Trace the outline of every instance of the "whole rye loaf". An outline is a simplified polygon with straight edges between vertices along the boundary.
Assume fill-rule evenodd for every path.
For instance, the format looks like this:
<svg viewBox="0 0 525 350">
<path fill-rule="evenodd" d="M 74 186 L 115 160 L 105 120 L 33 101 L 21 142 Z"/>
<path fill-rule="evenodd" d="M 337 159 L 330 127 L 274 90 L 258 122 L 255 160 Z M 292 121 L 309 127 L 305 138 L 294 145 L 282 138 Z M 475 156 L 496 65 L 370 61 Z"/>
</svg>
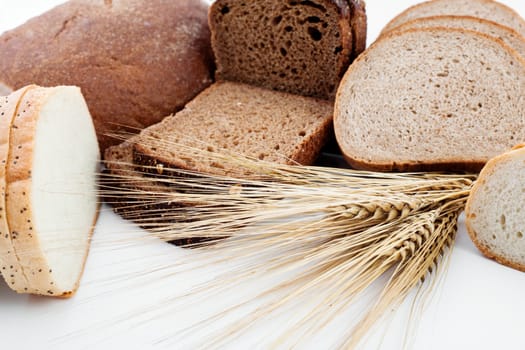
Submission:
<svg viewBox="0 0 525 350">
<path fill-rule="evenodd" d="M 108 135 L 124 128 L 129 131 L 135 131 L 160 121 L 163 117 L 180 109 L 192 98 L 211 83 L 211 73 L 214 67 L 210 43 L 210 36 L 207 20 L 207 5 L 199 0 L 123 0 L 115 1 L 93 0 L 70 0 L 0 36 L 0 80 L 15 89 L 31 83 L 47 86 L 54 86 L 63 84 L 80 86 L 94 120 L 101 148 L 119 142 Z"/>
</svg>

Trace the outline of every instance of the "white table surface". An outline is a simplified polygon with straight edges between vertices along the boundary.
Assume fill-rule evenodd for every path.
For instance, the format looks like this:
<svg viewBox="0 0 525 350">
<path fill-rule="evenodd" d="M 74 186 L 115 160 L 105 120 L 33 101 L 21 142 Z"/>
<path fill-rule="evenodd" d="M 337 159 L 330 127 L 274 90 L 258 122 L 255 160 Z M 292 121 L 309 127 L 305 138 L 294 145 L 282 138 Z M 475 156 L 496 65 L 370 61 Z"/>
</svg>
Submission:
<svg viewBox="0 0 525 350">
<path fill-rule="evenodd" d="M 137 239 L 135 244 L 112 250 L 107 238 L 125 232 L 134 237 L 143 237 L 144 233 L 116 217 L 107 207 L 104 207 L 96 229 L 92 251 L 87 264 L 82 287 L 74 298 L 67 300 L 57 300 L 17 295 L 0 283 L 0 349 L 78 349 L 95 347 L 101 349 L 193 348 L 206 330 L 220 327 L 225 321 L 221 318 L 204 330 L 194 330 L 176 338 L 174 331 L 183 329 L 190 321 L 210 312 L 231 305 L 242 293 L 259 287 L 258 283 L 249 283 L 243 291 L 237 289 L 215 295 L 197 304 L 192 304 L 186 299 L 168 300 L 173 296 L 182 294 L 202 281 L 209 281 L 218 273 L 220 266 L 195 269 L 159 279 L 155 273 L 140 275 L 139 272 L 151 271 L 157 266 L 171 266 L 182 260 L 203 263 L 203 258 L 196 253 L 156 242 L 142 243 Z M 462 222 L 457 241 L 446 276 L 438 288 L 419 324 L 413 349 L 525 349 L 525 332 L 523 318 L 525 311 L 525 274 L 501 266 L 482 257 L 469 240 Z M 0 32 L 11 28 L 61 2 L 57 0 L 0 0 Z M 363 349 L 399 349 L 402 344 L 404 327 L 407 323 L 410 304 L 405 302 L 388 325 L 371 334 Z M 367 4 L 369 23 L 369 42 L 375 39 L 380 30 L 394 14 L 417 2 L 410 0 L 385 1 L 369 0 Z M 248 347 L 263 348 L 285 321 L 293 319 L 293 311 L 257 325 L 254 330 L 232 343 L 229 347 L 243 349 Z M 350 312 L 305 346 L 314 349 L 325 348 L 347 329 L 350 321 L 357 319 Z M 502 0 L 525 17 L 525 2 L 521 0 Z M 153 310 L 159 313 L 152 317 L 143 310 Z M 116 276 L 124 276 L 121 282 L 115 282 Z M 106 280 L 113 280 L 112 284 L 102 284 Z M 165 338 L 169 340 L 158 343 Z"/>
</svg>

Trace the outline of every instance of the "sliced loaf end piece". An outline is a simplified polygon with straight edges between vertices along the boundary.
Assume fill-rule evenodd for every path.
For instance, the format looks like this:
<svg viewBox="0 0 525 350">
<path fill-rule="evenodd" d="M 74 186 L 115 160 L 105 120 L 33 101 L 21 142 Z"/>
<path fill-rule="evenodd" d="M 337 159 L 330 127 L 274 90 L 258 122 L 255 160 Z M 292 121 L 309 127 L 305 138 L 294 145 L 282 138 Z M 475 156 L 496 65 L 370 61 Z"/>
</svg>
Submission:
<svg viewBox="0 0 525 350">
<path fill-rule="evenodd" d="M 525 106 L 520 91 L 525 91 L 525 64 L 516 52 L 500 41 L 477 32 L 456 29 L 432 28 L 392 33 L 379 40 L 351 66 L 341 84 L 335 104 L 334 124 L 337 140 L 345 156 L 353 166 L 364 169 L 409 171 L 434 170 L 456 171 L 460 170 L 477 171 L 491 158 L 503 152 L 517 142 L 525 141 Z M 487 130 L 492 132 L 487 138 Z"/>
<path fill-rule="evenodd" d="M 525 272 L 525 222 L 523 210 L 523 204 L 525 200 L 525 147 L 522 145 L 510 151 L 494 158 L 489 161 L 482 171 L 470 194 L 466 208 L 466 223 L 468 232 L 473 242 L 484 255 L 500 263 Z"/>
<path fill-rule="evenodd" d="M 21 292 L 51 296 L 68 297 L 77 290 L 89 249 L 91 237 L 98 214 L 99 202 L 97 198 L 97 179 L 99 171 L 99 151 L 96 134 L 88 108 L 79 88 L 68 86 L 51 88 L 35 88 L 28 91 L 21 101 L 14 119 L 10 139 L 10 148 L 6 174 L 7 186 L 7 217 L 12 236 L 14 248 L 28 282 L 28 290 L 17 290 Z"/>
<path fill-rule="evenodd" d="M 366 25 L 365 3 L 360 0 L 339 1 L 331 0 L 299 1 L 264 0 L 260 1 L 218 0 L 211 5 L 209 19 L 212 36 L 212 45 L 217 61 L 217 79 L 222 80 L 235 81 L 286 92 L 328 99 L 333 99 L 340 80 L 352 60 L 364 50 L 366 43 Z"/>
<path fill-rule="evenodd" d="M 333 106 L 329 101 L 289 94 L 232 82 L 221 82 L 213 85 L 188 104 L 185 109 L 173 116 L 165 118 L 162 122 L 142 131 L 134 146 L 134 163 L 143 166 L 142 171 L 162 174 L 163 169 L 176 168 L 218 175 L 239 175 L 243 170 L 209 159 L 203 159 L 202 150 L 210 152 L 229 152 L 271 162 L 310 165 L 315 161 L 327 139 L 332 133 Z M 192 152 L 191 147 L 199 149 L 199 152 Z"/>
<path fill-rule="evenodd" d="M 456 29 L 465 29 L 479 32 L 501 40 L 506 44 L 515 50 L 525 59 L 525 38 L 520 34 L 511 28 L 492 21 L 470 16 L 463 16 L 449 15 L 447 16 L 435 16 L 415 19 L 404 23 L 399 26 L 392 29 L 391 31 L 405 31 L 411 29 L 425 28 L 440 27 Z"/>
<path fill-rule="evenodd" d="M 496 1 L 488 0 L 472 0 L 468 1 L 448 0 L 430 0 L 410 7 L 394 18 L 383 28 L 382 34 L 386 33 L 398 26 L 406 22 L 419 18 L 445 15 L 470 16 L 490 20 L 502 24 L 515 30 L 525 37 L 525 20 L 515 11 L 509 7 Z"/>
</svg>

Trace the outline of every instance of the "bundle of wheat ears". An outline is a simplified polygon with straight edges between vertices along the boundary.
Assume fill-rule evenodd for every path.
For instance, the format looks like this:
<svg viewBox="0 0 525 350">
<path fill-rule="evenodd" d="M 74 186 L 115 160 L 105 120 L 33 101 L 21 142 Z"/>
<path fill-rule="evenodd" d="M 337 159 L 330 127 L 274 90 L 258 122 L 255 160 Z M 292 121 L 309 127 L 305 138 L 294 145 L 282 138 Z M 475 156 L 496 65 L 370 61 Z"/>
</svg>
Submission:
<svg viewBox="0 0 525 350">
<path fill-rule="evenodd" d="M 217 161 L 239 171 L 221 176 L 164 168 L 162 174 L 152 177 L 139 172 L 128 164 L 120 164 L 122 171 L 104 176 L 102 194 L 108 202 L 115 202 L 125 215 L 164 241 L 193 241 L 195 249 L 219 258 L 208 260 L 212 265 L 225 257 L 220 251 L 228 251 L 228 258 L 237 261 L 222 277 L 202 286 L 196 293 L 213 291 L 219 293 L 222 286 L 233 285 L 255 273 L 270 273 L 282 271 L 299 271 L 284 282 L 268 286 L 252 299 L 261 300 L 286 290 L 285 296 L 272 299 L 249 316 L 231 323 L 231 327 L 209 339 L 207 345 L 216 347 L 247 330 L 258 320 L 311 293 L 324 292 L 323 300 L 293 326 L 274 338 L 277 345 L 293 334 L 301 339 L 322 328 L 358 299 L 371 285 L 379 281 L 383 284 L 381 292 L 356 324 L 341 339 L 340 346 L 355 347 L 388 310 L 400 304 L 414 288 L 431 286 L 439 266 L 445 262 L 455 239 L 458 218 L 464 206 L 476 176 L 433 173 L 387 174 L 332 168 L 281 165 L 242 157 L 223 151 L 211 152 L 167 143 L 166 147 L 173 147 L 199 158 Z M 200 327 L 244 305 L 247 301 L 188 327 Z M 167 277 L 171 268 L 164 267 Z"/>
</svg>

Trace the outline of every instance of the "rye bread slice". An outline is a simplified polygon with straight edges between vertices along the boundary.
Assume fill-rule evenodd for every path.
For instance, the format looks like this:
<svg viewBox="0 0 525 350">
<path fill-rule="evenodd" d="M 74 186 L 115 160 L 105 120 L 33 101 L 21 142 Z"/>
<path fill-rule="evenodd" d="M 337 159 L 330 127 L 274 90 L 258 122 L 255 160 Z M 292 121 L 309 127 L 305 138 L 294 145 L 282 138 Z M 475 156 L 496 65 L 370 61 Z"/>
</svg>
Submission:
<svg viewBox="0 0 525 350">
<path fill-rule="evenodd" d="M 525 63 L 514 51 L 500 41 L 477 32 L 452 29 L 437 28 L 433 29 L 419 29 L 393 33 L 379 40 L 351 66 L 342 82 L 336 99 L 334 121 L 336 136 L 345 157 L 353 167 L 377 170 L 456 170 L 479 171 L 488 160 L 510 148 L 516 143 L 525 140 L 525 102 L 521 92 L 525 90 Z"/>
<path fill-rule="evenodd" d="M 496 1 L 488 0 L 430 0 L 410 7 L 394 18 L 383 28 L 382 33 L 385 33 L 406 22 L 419 18 L 445 15 L 466 16 L 471 16 L 490 20 L 511 28 L 515 30 L 525 37 L 525 20 L 515 11 L 509 7 Z"/>
<path fill-rule="evenodd" d="M 241 0 L 217 0 L 211 5 L 209 13 L 209 21 L 212 34 L 212 45 L 217 61 L 216 79 L 241 82 L 271 89 L 326 99 L 333 99 L 339 82 L 351 61 L 366 48 L 366 30 L 367 26 L 364 1 L 358 0 L 318 0 L 314 1 L 274 0 L 245 1 Z"/>
<path fill-rule="evenodd" d="M 111 205 L 115 212 L 123 218 L 134 222 L 143 229 L 156 232 L 178 222 L 187 222 L 195 219 L 191 214 L 191 205 L 177 199 L 177 194 L 182 190 L 158 181 L 136 170 L 136 166 L 133 162 L 133 145 L 136 137 L 132 137 L 118 145 L 109 147 L 105 151 L 105 158 L 106 174 L 102 177 L 101 184 L 105 202 Z M 209 241 L 210 238 L 188 238 L 175 239 L 169 242 L 179 246 L 193 246 L 200 243 Z"/>
<path fill-rule="evenodd" d="M 192 147 L 211 152 L 220 150 L 272 162 L 309 165 L 315 161 L 332 130 L 333 104 L 328 101 L 269 90 L 239 83 L 221 82 L 213 85 L 189 103 L 181 112 L 166 118 L 160 123 L 143 130 L 135 141 L 133 160 L 135 164 L 142 166 L 141 171 L 162 174 L 166 168 L 176 168 L 217 175 L 238 176 L 246 175 L 245 170 L 234 168 L 230 165 L 199 157 L 198 152 L 193 152 L 187 147 Z"/>
<path fill-rule="evenodd" d="M 466 223 L 468 232 L 472 240 L 480 251 L 486 256 L 500 263 L 525 272 L 525 221 L 522 210 L 525 199 L 525 149 L 523 145 L 490 160 L 482 171 L 470 194 L 466 208 Z"/>
<path fill-rule="evenodd" d="M 514 30 L 495 22 L 475 17 L 465 16 L 434 16 L 430 17 L 420 18 L 406 22 L 397 27 L 392 29 L 392 31 L 405 31 L 411 29 L 425 28 L 440 27 L 456 29 L 465 29 L 479 32 L 501 40 L 506 44 L 515 50 L 525 59 L 525 37 L 524 37 Z"/>
</svg>

